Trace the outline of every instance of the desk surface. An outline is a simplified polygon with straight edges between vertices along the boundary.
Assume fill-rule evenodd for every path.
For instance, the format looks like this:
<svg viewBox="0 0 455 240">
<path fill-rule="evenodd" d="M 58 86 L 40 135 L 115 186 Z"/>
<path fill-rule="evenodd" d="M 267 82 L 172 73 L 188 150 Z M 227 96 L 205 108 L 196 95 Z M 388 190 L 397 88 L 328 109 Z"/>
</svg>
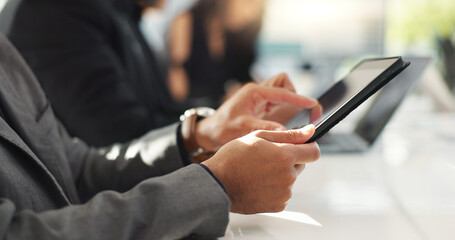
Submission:
<svg viewBox="0 0 455 240">
<path fill-rule="evenodd" d="M 309 164 L 297 181 L 293 189 L 294 194 L 286 210 L 301 213 L 300 220 L 307 223 L 293 221 L 265 215 L 240 215 L 232 214 L 225 239 L 382 239 L 411 239 L 434 240 L 455 239 L 455 114 L 433 113 L 408 108 L 404 111 L 398 112 L 378 141 L 368 152 L 357 154 L 322 155 L 319 161 Z"/>
</svg>

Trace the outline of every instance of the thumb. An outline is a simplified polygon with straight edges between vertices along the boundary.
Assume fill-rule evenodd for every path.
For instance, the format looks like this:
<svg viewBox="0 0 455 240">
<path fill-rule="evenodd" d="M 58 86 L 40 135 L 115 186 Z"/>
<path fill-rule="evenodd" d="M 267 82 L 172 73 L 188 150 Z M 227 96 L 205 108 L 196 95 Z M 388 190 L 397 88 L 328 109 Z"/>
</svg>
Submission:
<svg viewBox="0 0 455 240">
<path fill-rule="evenodd" d="M 302 144 L 307 142 L 313 135 L 315 131 L 315 126 L 310 124 L 304 127 L 305 128 L 283 131 L 262 131 L 258 132 L 256 136 L 264 139 L 268 141 L 277 143 L 298 144 Z"/>
</svg>

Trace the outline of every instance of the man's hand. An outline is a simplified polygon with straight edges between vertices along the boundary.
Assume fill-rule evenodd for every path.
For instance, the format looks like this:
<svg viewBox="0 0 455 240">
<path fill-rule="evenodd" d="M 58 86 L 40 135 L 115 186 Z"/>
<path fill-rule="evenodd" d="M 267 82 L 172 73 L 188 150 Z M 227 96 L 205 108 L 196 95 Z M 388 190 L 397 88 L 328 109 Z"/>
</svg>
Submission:
<svg viewBox="0 0 455 240">
<path fill-rule="evenodd" d="M 303 170 L 306 163 L 312 162 L 318 159 L 320 155 L 319 149 L 317 143 L 304 144 L 314 133 L 315 128 L 312 124 L 300 130 L 279 131 L 256 131 L 243 137 L 230 142 L 222 147 L 213 157 L 202 163 L 207 166 L 222 183 L 226 189 L 228 195 L 231 202 L 231 211 L 236 213 L 251 214 L 263 212 L 278 212 L 284 210 L 288 201 L 292 194 L 291 189 L 297 177 Z"/>
<path fill-rule="evenodd" d="M 298 113 L 304 109 L 300 106 L 298 106 L 287 103 L 282 103 L 273 108 L 264 118 L 264 119 L 281 123 L 285 123 Z M 261 83 L 261 86 L 272 87 L 276 87 L 283 88 L 295 93 L 296 91 L 287 74 L 281 73 L 273 78 Z"/>
<path fill-rule="evenodd" d="M 284 126 L 270 117 L 280 108 L 285 104 L 296 106 L 300 108 L 312 108 L 317 105 L 317 101 L 306 97 L 295 94 L 291 83 L 285 74 L 281 74 L 262 85 L 251 83 L 247 84 L 228 100 L 217 110 L 215 114 L 199 122 L 196 127 L 196 140 L 199 146 L 209 151 L 215 152 L 224 144 L 234 139 L 245 135 L 255 130 L 285 130 Z"/>
</svg>

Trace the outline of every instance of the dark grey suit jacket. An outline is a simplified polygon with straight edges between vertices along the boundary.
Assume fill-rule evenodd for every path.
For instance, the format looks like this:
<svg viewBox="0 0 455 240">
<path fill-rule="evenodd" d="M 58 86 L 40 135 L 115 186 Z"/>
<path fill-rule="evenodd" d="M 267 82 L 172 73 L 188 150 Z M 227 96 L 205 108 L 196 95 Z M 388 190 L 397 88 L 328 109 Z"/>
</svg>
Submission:
<svg viewBox="0 0 455 240">
<path fill-rule="evenodd" d="M 206 237 L 214 237 L 223 235 L 228 221 L 229 201 L 224 191 L 210 174 L 198 165 L 182 166 L 176 142 L 176 124 L 151 132 L 139 139 L 124 145 L 117 145 L 102 149 L 91 148 L 78 139 L 71 138 L 56 118 L 49 103 L 35 78 L 23 60 L 3 36 L 0 36 L 0 104 L 6 118 L 0 118 L 0 239 L 98 239 L 177 239 L 193 234 Z"/>
</svg>

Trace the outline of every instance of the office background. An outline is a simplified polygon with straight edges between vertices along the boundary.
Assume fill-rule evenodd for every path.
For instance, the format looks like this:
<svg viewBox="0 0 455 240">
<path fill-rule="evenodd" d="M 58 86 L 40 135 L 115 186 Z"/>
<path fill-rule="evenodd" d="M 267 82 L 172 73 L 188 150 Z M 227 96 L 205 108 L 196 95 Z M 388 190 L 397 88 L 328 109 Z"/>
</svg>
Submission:
<svg viewBox="0 0 455 240">
<path fill-rule="evenodd" d="M 443 0 L 396 0 L 392 1 L 370 0 L 366 1 L 350 0 L 339 1 L 333 0 L 312 1 L 290 0 L 285 1 L 269 0 L 265 13 L 263 27 L 258 46 L 259 56 L 252 70 L 259 80 L 286 70 L 300 93 L 316 97 L 334 81 L 341 78 L 362 58 L 380 56 L 428 56 L 432 60 L 417 85 L 406 98 L 374 145 L 366 152 L 350 154 L 323 154 L 320 160 L 313 165 L 309 165 L 294 187 L 294 195 L 289 204 L 288 212 L 276 215 L 242 216 L 233 214 L 226 239 L 454 239 L 455 232 L 451 226 L 455 221 L 455 140 L 454 85 L 455 2 Z M 363 113 L 365 107 L 354 112 L 331 132 L 349 131 Z"/>
<path fill-rule="evenodd" d="M 279 215 L 233 216 L 225 239 L 439 239 L 455 239 L 455 203 L 455 112 L 454 92 L 455 86 L 455 0 L 267 0 L 262 27 L 257 44 L 257 58 L 250 72 L 256 81 L 260 81 L 281 72 L 287 72 L 300 93 L 316 97 L 335 80 L 339 79 L 362 58 L 394 55 L 431 57 L 433 61 L 414 90 L 406 99 L 374 146 L 366 152 L 353 154 L 339 154 L 323 155 L 317 163 L 309 165 L 294 187 L 294 194 L 286 213 Z M 363 109 L 359 109 L 333 131 L 343 131 L 349 128 Z M 0 10 L 7 1 L 0 0 Z"/>
</svg>

